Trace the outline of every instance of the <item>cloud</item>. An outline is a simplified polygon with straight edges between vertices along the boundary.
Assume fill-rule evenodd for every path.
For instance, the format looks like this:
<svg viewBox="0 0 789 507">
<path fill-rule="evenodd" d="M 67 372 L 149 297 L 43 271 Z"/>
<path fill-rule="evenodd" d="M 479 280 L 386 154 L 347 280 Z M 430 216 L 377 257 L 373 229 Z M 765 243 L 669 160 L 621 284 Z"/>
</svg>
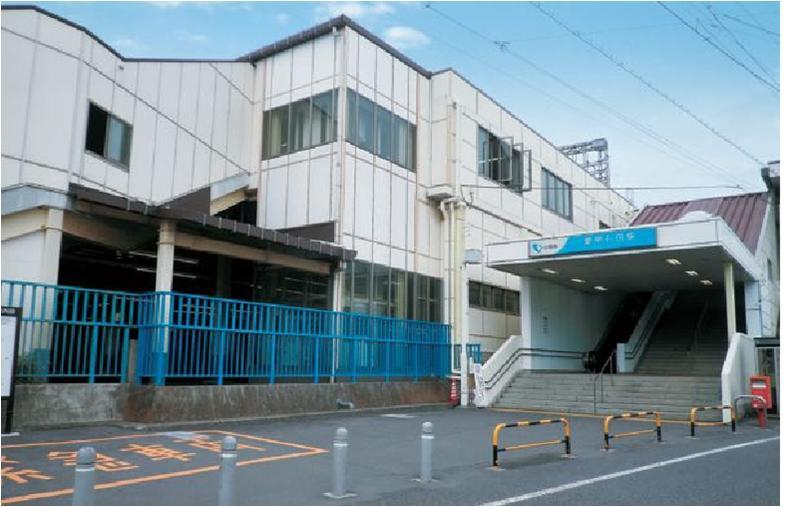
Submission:
<svg viewBox="0 0 789 507">
<path fill-rule="evenodd" d="M 147 46 L 134 39 L 127 37 L 122 37 L 115 40 L 111 41 L 110 45 L 116 49 L 123 51 L 136 51 L 138 52 L 147 49 Z"/>
<path fill-rule="evenodd" d="M 407 26 L 393 26 L 388 28 L 384 32 L 384 40 L 393 46 L 401 50 L 411 49 L 427 45 L 431 42 L 428 36 L 415 28 Z"/>
<path fill-rule="evenodd" d="M 275 20 L 278 24 L 283 25 L 287 24 L 290 20 L 290 15 L 286 13 L 279 13 L 275 15 Z"/>
<path fill-rule="evenodd" d="M 327 2 L 321 4 L 314 9 L 315 19 L 325 21 L 326 19 L 336 17 L 343 14 L 357 20 L 374 18 L 382 15 L 394 13 L 394 9 L 389 3 L 375 2 Z"/>
<path fill-rule="evenodd" d="M 187 31 L 179 30 L 175 34 L 179 40 L 191 43 L 196 43 L 200 44 L 208 42 L 209 39 L 207 35 L 199 33 L 192 33 Z"/>
<path fill-rule="evenodd" d="M 154 6 L 161 9 L 168 9 L 177 8 L 184 3 L 181 1 L 151 1 L 150 4 Z"/>
</svg>

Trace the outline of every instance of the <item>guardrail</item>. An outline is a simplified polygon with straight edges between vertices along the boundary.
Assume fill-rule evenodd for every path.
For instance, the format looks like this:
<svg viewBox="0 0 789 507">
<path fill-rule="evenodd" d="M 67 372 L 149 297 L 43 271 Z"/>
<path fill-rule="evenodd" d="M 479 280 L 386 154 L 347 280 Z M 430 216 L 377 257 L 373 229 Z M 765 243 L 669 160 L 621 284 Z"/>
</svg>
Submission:
<svg viewBox="0 0 789 507">
<path fill-rule="evenodd" d="M 354 382 L 360 378 L 399 379 L 440 378 L 450 372 L 450 342 L 449 325 L 437 323 L 170 292 L 135 293 L 2 280 L 2 305 L 22 308 L 18 360 L 18 378 L 80 382 L 122 382 L 132 373 L 137 384 L 147 379 L 159 386 L 170 380 L 223 383 L 227 379 L 263 379 L 272 383 L 288 379 L 317 382 L 338 378 Z M 127 372 L 130 340 L 137 339 L 136 370 Z"/>
<path fill-rule="evenodd" d="M 716 405 L 714 406 L 709 406 L 695 407 L 691 408 L 689 416 L 690 426 L 690 436 L 695 438 L 695 430 L 696 426 L 724 426 L 728 424 L 726 422 L 696 421 L 696 415 L 698 411 L 719 410 L 722 412 L 725 410 L 730 410 L 731 420 L 731 428 L 732 432 L 736 432 L 736 412 L 734 407 L 730 405 Z"/>
<path fill-rule="evenodd" d="M 565 448 L 565 456 L 570 456 L 571 452 L 571 430 L 569 422 L 564 418 L 530 421 L 521 421 L 510 423 L 500 423 L 495 426 L 492 436 L 492 445 L 493 467 L 498 467 L 499 463 L 498 456 L 500 452 L 520 450 L 543 446 L 564 444 Z M 554 440 L 544 441 L 518 445 L 507 447 L 499 447 L 499 436 L 501 431 L 505 428 L 534 426 L 552 424 L 559 424 L 560 422 L 563 426 L 563 438 Z"/>
<path fill-rule="evenodd" d="M 658 442 L 662 442 L 661 416 L 660 412 L 654 411 L 644 411 L 638 412 L 623 413 L 618 415 L 609 415 L 604 421 L 604 450 L 610 450 L 610 439 L 633 436 L 655 432 Z M 638 418 L 651 415 L 655 417 L 655 429 L 634 431 L 615 434 L 608 433 L 611 421 L 615 419 L 619 419 Z"/>
</svg>

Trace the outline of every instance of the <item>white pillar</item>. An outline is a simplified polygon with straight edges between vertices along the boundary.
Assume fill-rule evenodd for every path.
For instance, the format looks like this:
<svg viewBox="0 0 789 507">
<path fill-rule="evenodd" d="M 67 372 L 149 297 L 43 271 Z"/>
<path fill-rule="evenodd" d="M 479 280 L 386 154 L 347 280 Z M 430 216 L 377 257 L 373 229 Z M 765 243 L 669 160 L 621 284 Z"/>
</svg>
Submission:
<svg viewBox="0 0 789 507">
<path fill-rule="evenodd" d="M 726 311 L 727 333 L 728 340 L 730 343 L 736 331 L 736 317 L 735 290 L 733 266 L 731 262 L 724 263 L 724 281 L 725 301 Z"/>
<path fill-rule="evenodd" d="M 169 347 L 169 322 L 171 302 L 171 296 L 174 266 L 175 238 L 176 231 L 175 224 L 170 221 L 163 221 L 160 226 L 157 259 L 155 291 L 169 293 L 157 296 L 157 301 L 160 306 L 156 311 L 161 323 L 160 333 L 158 337 L 155 374 L 155 381 L 157 385 L 163 385 L 166 365 L 166 357 Z"/>
<path fill-rule="evenodd" d="M 175 236 L 175 224 L 170 221 L 163 221 L 160 226 L 157 255 L 156 272 L 155 290 L 168 292 L 172 290 L 172 286 L 174 266 Z"/>
<path fill-rule="evenodd" d="M 532 348 L 532 315 L 531 292 L 531 278 L 528 276 L 522 276 L 520 279 L 520 295 L 521 341 L 521 346 L 525 348 Z M 521 364 L 523 369 L 532 369 L 532 363 L 531 357 L 525 356 L 521 359 Z"/>
<path fill-rule="evenodd" d="M 746 329 L 747 334 L 752 337 L 764 335 L 762 319 L 761 303 L 760 282 L 756 281 L 752 281 L 744 283 L 744 301 L 745 307 Z"/>
</svg>

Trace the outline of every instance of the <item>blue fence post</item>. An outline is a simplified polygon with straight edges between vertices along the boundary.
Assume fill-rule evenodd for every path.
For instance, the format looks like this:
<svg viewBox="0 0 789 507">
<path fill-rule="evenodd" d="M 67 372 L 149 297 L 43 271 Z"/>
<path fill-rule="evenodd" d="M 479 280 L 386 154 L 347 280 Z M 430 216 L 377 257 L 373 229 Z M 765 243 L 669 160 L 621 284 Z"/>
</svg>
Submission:
<svg viewBox="0 0 789 507">
<path fill-rule="evenodd" d="M 271 314 L 271 306 L 266 306 L 266 327 L 271 331 L 270 338 L 270 362 L 269 383 L 274 385 L 276 378 L 276 335 L 275 330 L 272 325 Z"/>
<path fill-rule="evenodd" d="M 98 294 L 94 294 L 91 299 L 93 304 L 92 321 L 91 346 L 89 364 L 89 383 L 95 383 L 95 375 L 98 340 L 98 326 L 96 321 L 98 313 Z"/>
<path fill-rule="evenodd" d="M 225 322 L 226 316 L 223 310 L 224 304 L 223 300 L 218 302 L 219 310 L 219 324 L 220 328 L 219 339 L 219 343 L 217 371 L 217 385 L 223 385 L 224 364 L 225 352 L 225 342 L 226 338 L 225 333 Z"/>
</svg>

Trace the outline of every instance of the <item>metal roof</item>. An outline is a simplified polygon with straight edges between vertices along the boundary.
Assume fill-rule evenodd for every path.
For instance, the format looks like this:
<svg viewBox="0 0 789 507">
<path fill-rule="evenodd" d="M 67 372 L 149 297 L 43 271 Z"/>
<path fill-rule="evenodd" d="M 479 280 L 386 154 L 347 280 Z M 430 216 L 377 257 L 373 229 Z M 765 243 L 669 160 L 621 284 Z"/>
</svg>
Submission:
<svg viewBox="0 0 789 507">
<path fill-rule="evenodd" d="M 762 192 L 711 198 L 646 206 L 631 222 L 631 226 L 679 221 L 686 214 L 693 211 L 703 211 L 723 219 L 751 252 L 755 253 L 760 237 L 768 201 L 768 193 Z"/>
<path fill-rule="evenodd" d="M 247 241 L 258 247 L 276 246 L 292 250 L 302 255 L 347 261 L 355 258 L 357 252 L 335 244 L 294 235 L 274 230 L 262 228 L 230 219 L 213 216 L 205 213 L 172 206 L 168 204 L 157 206 L 75 184 L 69 184 L 69 194 L 78 200 L 90 201 L 99 204 L 161 219 L 172 219 L 179 223 L 210 232 L 226 235 L 228 240 Z"/>
</svg>

